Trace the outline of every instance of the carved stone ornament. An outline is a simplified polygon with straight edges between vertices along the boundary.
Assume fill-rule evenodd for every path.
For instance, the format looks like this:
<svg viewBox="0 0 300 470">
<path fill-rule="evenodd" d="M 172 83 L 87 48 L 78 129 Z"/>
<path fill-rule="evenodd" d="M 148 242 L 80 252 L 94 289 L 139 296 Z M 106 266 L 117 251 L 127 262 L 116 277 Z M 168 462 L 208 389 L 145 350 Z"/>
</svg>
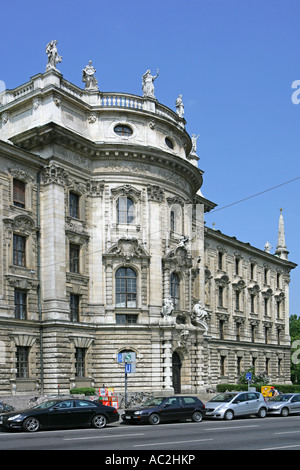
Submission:
<svg viewBox="0 0 300 470">
<path fill-rule="evenodd" d="M 191 315 L 191 323 L 195 326 L 200 326 L 204 328 L 206 330 L 208 330 L 208 326 L 205 320 L 208 314 L 207 313 L 204 306 L 200 300 L 194 305 Z"/>
<path fill-rule="evenodd" d="M 171 297 L 170 296 L 163 299 L 163 305 L 162 310 L 161 312 L 163 317 L 169 316 L 172 315 L 173 311 L 174 311 L 174 307 L 173 302 Z"/>
<path fill-rule="evenodd" d="M 54 164 L 50 164 L 49 166 L 45 167 L 45 168 L 42 173 L 42 182 L 45 184 L 55 183 L 63 185 L 68 185 L 69 183 L 69 172 L 62 168 Z"/>
<path fill-rule="evenodd" d="M 138 241 L 136 238 L 126 237 L 121 237 L 115 245 L 112 246 L 108 253 L 107 253 L 102 256 L 111 256 L 124 258 L 122 259 L 127 262 L 131 261 L 134 257 L 141 258 L 149 258 L 149 255 L 144 248 L 140 246 Z"/>
<path fill-rule="evenodd" d="M 148 199 L 152 201 L 161 202 L 165 201 L 164 200 L 164 190 L 159 187 L 160 186 L 154 185 L 148 185 L 147 188 Z"/>
<path fill-rule="evenodd" d="M 22 181 L 26 183 L 30 183 L 34 181 L 34 177 L 22 169 L 9 168 L 9 172 L 12 177 Z"/>
<path fill-rule="evenodd" d="M 24 235 L 28 236 L 29 235 L 34 231 L 35 227 L 35 223 L 33 219 L 29 216 L 27 215 L 17 215 L 16 217 L 12 219 L 8 218 L 3 219 L 3 221 L 8 229 L 11 231 Z"/>
<path fill-rule="evenodd" d="M 179 245 L 169 252 L 163 261 L 165 267 L 170 267 L 172 266 L 176 270 L 180 271 L 192 268 L 192 258 L 188 253 L 187 249 L 186 249 L 185 245 L 180 243 Z"/>
<path fill-rule="evenodd" d="M 180 338 L 179 341 L 181 346 L 186 346 L 187 343 L 189 338 L 190 334 L 189 330 L 185 329 L 183 329 L 180 334 Z"/>
</svg>

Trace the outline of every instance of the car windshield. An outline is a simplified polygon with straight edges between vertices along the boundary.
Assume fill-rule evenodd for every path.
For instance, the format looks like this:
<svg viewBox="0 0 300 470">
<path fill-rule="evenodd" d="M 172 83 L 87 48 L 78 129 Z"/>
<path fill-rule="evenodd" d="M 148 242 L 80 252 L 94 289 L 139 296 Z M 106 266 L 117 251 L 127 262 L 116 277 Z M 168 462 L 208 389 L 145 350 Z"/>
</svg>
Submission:
<svg viewBox="0 0 300 470">
<path fill-rule="evenodd" d="M 166 397 L 151 397 L 153 398 L 149 398 L 142 404 L 145 406 L 157 406 L 161 405 L 165 398 Z"/>
<path fill-rule="evenodd" d="M 49 401 L 43 402 L 34 406 L 33 409 L 46 409 L 51 407 L 58 403 L 60 403 L 56 400 L 51 400 L 53 401 Z"/>
<path fill-rule="evenodd" d="M 281 395 L 278 395 L 272 398 L 270 401 L 285 402 L 289 400 L 293 395 L 289 394 L 285 394 Z"/>
<path fill-rule="evenodd" d="M 236 393 L 223 393 L 218 395 L 209 401 L 213 402 L 229 402 L 238 394 Z"/>
</svg>

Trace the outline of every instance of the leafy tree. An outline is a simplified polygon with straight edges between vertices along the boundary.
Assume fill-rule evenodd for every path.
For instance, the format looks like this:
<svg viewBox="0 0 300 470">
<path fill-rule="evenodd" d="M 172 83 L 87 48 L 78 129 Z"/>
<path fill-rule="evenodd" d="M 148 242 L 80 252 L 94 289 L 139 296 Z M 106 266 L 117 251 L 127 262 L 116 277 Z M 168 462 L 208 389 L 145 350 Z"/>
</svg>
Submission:
<svg viewBox="0 0 300 470">
<path fill-rule="evenodd" d="M 300 342 L 300 318 L 295 315 L 290 315 L 290 326 L 291 346 L 292 344 L 291 353 L 291 379 L 294 384 L 300 384 L 300 350 L 298 355 L 296 350 L 299 350 Z"/>
<path fill-rule="evenodd" d="M 240 384 L 248 384 L 248 382 L 246 379 L 246 374 L 251 372 L 252 376 L 250 383 L 252 385 L 260 386 L 265 385 L 268 383 L 268 378 L 265 371 L 255 375 L 255 371 L 254 367 L 250 367 L 250 368 L 244 371 L 240 376 L 238 382 Z"/>
</svg>

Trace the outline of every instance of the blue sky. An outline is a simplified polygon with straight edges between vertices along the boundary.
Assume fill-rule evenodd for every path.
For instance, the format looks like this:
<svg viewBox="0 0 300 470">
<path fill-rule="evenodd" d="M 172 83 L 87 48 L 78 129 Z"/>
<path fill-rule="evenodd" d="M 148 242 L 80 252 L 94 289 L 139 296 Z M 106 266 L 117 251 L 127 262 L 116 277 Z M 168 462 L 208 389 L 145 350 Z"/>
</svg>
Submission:
<svg viewBox="0 0 300 470">
<path fill-rule="evenodd" d="M 11 2 L 1 2 L 0 80 L 10 89 L 28 81 L 32 76 L 45 70 L 47 59 L 44 46 L 52 39 L 58 39 L 58 52 L 64 57 L 58 68 L 66 79 L 83 88 L 81 77 L 83 69 L 91 59 L 96 69 L 99 88 L 104 91 L 118 91 L 142 95 L 141 77 L 148 68 L 154 73 L 158 67 L 161 73 L 155 83 L 155 93 L 158 101 L 175 110 L 175 99 L 182 93 L 188 132 L 199 135 L 197 151 L 200 158 L 199 165 L 204 172 L 203 195 L 218 204 L 217 210 L 206 216 L 206 224 L 242 241 L 263 249 L 267 240 L 272 244 L 272 254 L 276 248 L 280 207 L 283 211 L 289 259 L 300 264 L 299 209 L 300 179 L 223 209 L 227 205 L 300 177 L 300 104 L 292 104 L 292 83 L 300 78 L 300 0 L 155 0 L 149 1 L 125 0 L 85 2 L 57 0 L 49 2 L 15 0 Z M 300 267 L 291 273 L 290 296 L 290 313 L 300 315 Z"/>
</svg>

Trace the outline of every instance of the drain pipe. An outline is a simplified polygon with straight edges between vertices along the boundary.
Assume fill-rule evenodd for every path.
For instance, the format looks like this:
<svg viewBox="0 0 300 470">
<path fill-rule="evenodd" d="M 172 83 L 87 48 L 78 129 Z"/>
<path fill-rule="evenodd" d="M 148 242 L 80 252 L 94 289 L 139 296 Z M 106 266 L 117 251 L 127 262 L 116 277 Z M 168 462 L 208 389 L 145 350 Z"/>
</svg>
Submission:
<svg viewBox="0 0 300 470">
<path fill-rule="evenodd" d="M 41 274 L 40 251 L 40 171 L 37 174 L 37 263 L 38 283 L 37 287 L 38 305 L 38 315 L 40 327 L 40 362 L 41 370 L 40 374 L 41 386 L 41 396 L 44 392 L 44 372 L 43 349 L 43 337 L 42 316 L 41 293 Z"/>
</svg>

